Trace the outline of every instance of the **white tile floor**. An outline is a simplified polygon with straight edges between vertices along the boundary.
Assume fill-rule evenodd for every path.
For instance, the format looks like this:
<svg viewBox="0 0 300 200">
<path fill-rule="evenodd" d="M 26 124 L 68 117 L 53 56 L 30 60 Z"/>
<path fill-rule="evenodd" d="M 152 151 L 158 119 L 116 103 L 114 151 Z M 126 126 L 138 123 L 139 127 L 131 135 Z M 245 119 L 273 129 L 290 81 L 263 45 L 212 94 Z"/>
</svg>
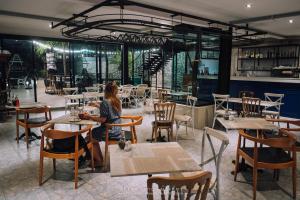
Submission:
<svg viewBox="0 0 300 200">
<path fill-rule="evenodd" d="M 73 173 L 72 161 L 58 161 L 57 169 L 57 173 L 54 175 L 39 188 L 38 183 L 39 141 L 32 142 L 28 151 L 23 140 L 18 146 L 15 140 L 15 130 L 14 115 L 6 122 L 0 124 L 0 150 L 1 154 L 0 161 L 0 200 L 21 199 L 23 200 L 28 199 L 32 200 L 39 199 L 108 199 L 121 200 L 146 199 L 146 176 L 137 176 L 117 178 L 111 178 L 109 173 L 103 173 L 99 172 L 93 173 L 89 173 L 89 168 L 80 170 L 80 176 L 79 189 L 74 191 L 74 185 L 72 181 Z M 230 173 L 233 168 L 232 161 L 235 156 L 236 140 L 237 142 L 236 132 L 229 132 L 230 144 L 224 154 L 224 158 L 221 165 L 221 200 L 229 200 L 252 199 L 251 170 L 238 175 L 238 181 L 234 182 L 233 177 Z M 282 170 L 279 182 L 272 181 L 272 171 L 265 171 L 259 175 L 259 179 L 257 199 L 282 200 L 287 199 L 291 199 L 290 195 L 292 186 L 291 183 L 291 173 L 287 170 Z M 193 138 L 191 132 L 187 138 L 185 135 L 185 129 L 181 127 L 180 134 L 186 138 L 179 140 L 179 144 L 186 150 L 187 150 L 196 161 L 200 161 L 200 148 L 202 131 L 196 129 L 196 137 Z M 145 139 L 150 137 L 151 133 L 151 126 L 152 116 L 146 115 L 141 126 L 137 128 L 139 142 L 145 142 Z M 52 173 L 52 164 L 51 160 L 45 160 L 45 177 L 49 177 Z M 134 114 L 141 113 L 141 109 L 124 109 L 123 114 Z M 298 183 L 297 190 L 298 194 L 297 199 L 300 199 L 300 168 L 298 164 L 298 174 L 297 179 Z M 64 111 L 57 111 L 52 113 L 54 118 L 65 113 Z M 206 169 L 215 170 L 211 166 Z M 208 199 L 213 199 L 209 194 Z M 37 128 L 36 133 L 40 132 Z"/>
</svg>

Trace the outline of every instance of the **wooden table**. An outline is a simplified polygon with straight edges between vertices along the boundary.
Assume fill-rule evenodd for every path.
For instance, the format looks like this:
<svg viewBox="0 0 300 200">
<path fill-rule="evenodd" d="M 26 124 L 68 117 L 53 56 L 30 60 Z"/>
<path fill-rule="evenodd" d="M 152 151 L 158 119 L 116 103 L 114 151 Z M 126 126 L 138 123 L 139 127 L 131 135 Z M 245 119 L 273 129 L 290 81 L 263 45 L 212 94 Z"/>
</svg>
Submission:
<svg viewBox="0 0 300 200">
<path fill-rule="evenodd" d="M 275 125 L 263 118 L 234 118 L 234 120 L 225 120 L 224 118 L 220 117 L 218 117 L 217 120 L 226 130 L 226 131 L 231 130 L 247 129 L 258 130 L 278 130 L 278 126 Z"/>
<path fill-rule="evenodd" d="M 8 107 L 20 110 L 20 111 L 25 112 L 26 108 L 27 109 L 39 108 L 47 106 L 47 104 L 40 102 L 22 102 L 21 101 L 20 106 L 16 107 L 17 106 L 8 106 Z M 30 131 L 30 129 L 28 129 L 28 135 L 30 139 L 30 141 L 33 141 L 41 138 L 42 137 L 35 134 L 35 133 Z M 24 136 L 25 138 L 25 133 L 22 133 L 19 137 L 18 139 L 21 140 Z M 29 119 L 29 115 L 27 112 L 28 117 Z"/>
<path fill-rule="evenodd" d="M 21 102 L 19 107 L 14 106 L 10 105 L 8 105 L 4 106 L 8 109 L 27 109 L 34 108 L 38 108 L 42 107 L 47 106 L 47 104 L 40 102 Z"/>
<path fill-rule="evenodd" d="M 267 101 L 262 100 L 260 104 L 260 106 L 267 107 L 272 107 L 280 105 L 283 105 L 284 103 L 275 102 Z M 228 102 L 242 104 L 242 98 L 234 98 L 232 97 L 228 99 Z"/>
<path fill-rule="evenodd" d="M 58 124 L 64 124 L 81 125 L 97 125 L 98 123 L 94 121 L 90 120 L 84 120 L 74 121 L 70 121 L 71 117 L 69 114 L 67 114 L 51 120 L 50 122 L 49 120 L 49 123 Z"/>
<path fill-rule="evenodd" d="M 170 142 L 166 143 L 140 143 L 132 145 L 132 150 L 128 152 L 122 150 L 116 145 L 109 145 L 110 157 L 110 162 L 111 176 L 114 177 L 126 176 L 139 175 L 147 175 L 167 173 L 174 172 L 183 172 L 200 171 L 201 169 L 199 166 L 190 156 L 178 143 L 174 142 Z"/>
</svg>

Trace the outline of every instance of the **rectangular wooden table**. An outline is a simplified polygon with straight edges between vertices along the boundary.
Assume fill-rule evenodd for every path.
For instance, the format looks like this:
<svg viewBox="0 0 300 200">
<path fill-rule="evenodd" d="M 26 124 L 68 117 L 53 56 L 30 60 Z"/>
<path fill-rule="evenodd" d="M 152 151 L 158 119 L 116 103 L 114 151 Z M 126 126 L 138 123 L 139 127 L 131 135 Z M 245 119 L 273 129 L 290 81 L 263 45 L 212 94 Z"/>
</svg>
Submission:
<svg viewBox="0 0 300 200">
<path fill-rule="evenodd" d="M 225 120 L 224 118 L 220 117 L 218 117 L 217 120 L 226 130 L 227 131 L 231 129 L 232 130 L 246 129 L 259 130 L 278 130 L 278 126 L 275 125 L 263 118 L 234 118 L 234 120 Z"/>
<path fill-rule="evenodd" d="M 82 120 L 74 121 L 70 120 L 71 118 L 72 117 L 68 114 L 67 114 L 51 120 L 50 122 L 49 120 L 49 123 L 58 124 L 64 124 L 81 125 L 97 125 L 98 123 L 94 121 L 90 120 Z"/>
<path fill-rule="evenodd" d="M 260 104 L 260 106 L 265 107 L 272 107 L 280 105 L 283 105 L 283 103 L 276 102 L 266 101 L 262 100 Z M 228 99 L 228 102 L 233 103 L 242 104 L 242 98 L 236 98 L 232 97 Z"/>
<path fill-rule="evenodd" d="M 122 150 L 116 145 L 109 145 L 110 157 L 110 162 L 111 176 L 114 177 L 125 176 L 158 174 L 174 172 L 185 172 L 198 171 L 202 169 L 199 166 L 191 157 L 178 143 L 174 142 L 170 142 L 166 143 L 140 143 L 132 145 L 132 150 L 128 152 Z"/>
</svg>

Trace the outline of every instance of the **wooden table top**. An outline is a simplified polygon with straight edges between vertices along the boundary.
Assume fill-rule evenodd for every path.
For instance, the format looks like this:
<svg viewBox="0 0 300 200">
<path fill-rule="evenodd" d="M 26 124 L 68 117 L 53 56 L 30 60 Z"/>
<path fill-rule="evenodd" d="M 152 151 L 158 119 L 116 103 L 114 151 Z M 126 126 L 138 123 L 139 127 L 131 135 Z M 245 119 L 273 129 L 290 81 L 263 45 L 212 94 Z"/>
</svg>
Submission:
<svg viewBox="0 0 300 200">
<path fill-rule="evenodd" d="M 128 152 L 122 150 L 116 145 L 109 145 L 110 157 L 110 162 L 111 176 L 113 177 L 126 176 L 139 175 L 158 174 L 174 172 L 185 172 L 198 171 L 202 169 L 199 166 L 191 157 L 178 143 L 174 142 L 169 142 L 165 143 L 144 143 L 132 144 L 132 150 Z"/>
<path fill-rule="evenodd" d="M 225 129 L 236 129 L 236 130 L 240 129 L 244 129 L 263 130 L 277 130 L 278 128 L 279 127 L 275 125 L 263 118 L 234 118 L 234 120 L 225 120 L 225 119 L 221 117 L 217 118 L 217 119 Z"/>
<path fill-rule="evenodd" d="M 83 94 L 78 94 L 70 95 L 66 95 L 64 96 L 66 100 L 67 99 L 74 99 L 72 100 L 81 99 L 95 97 L 95 98 L 98 97 L 104 97 L 104 93 L 92 92 L 86 92 Z"/>
<path fill-rule="evenodd" d="M 273 107 L 278 105 L 282 105 L 285 103 L 274 102 L 266 101 L 262 100 L 260 104 L 261 106 L 266 107 Z M 242 104 L 242 98 L 236 98 L 232 97 L 228 99 L 228 102 Z"/>
<path fill-rule="evenodd" d="M 50 122 L 49 120 L 49 123 L 58 124 L 64 124 L 81 125 L 97 125 L 98 123 L 94 121 L 90 120 L 80 120 L 79 118 L 78 122 L 76 119 L 76 121 L 72 121 L 72 119 L 75 119 L 69 115 L 71 114 L 67 114 L 51 120 Z"/>
<path fill-rule="evenodd" d="M 27 109 L 34 108 L 38 108 L 42 107 L 47 106 L 47 104 L 40 102 L 21 102 L 19 107 L 13 106 L 5 106 L 6 108 L 21 109 Z"/>
</svg>

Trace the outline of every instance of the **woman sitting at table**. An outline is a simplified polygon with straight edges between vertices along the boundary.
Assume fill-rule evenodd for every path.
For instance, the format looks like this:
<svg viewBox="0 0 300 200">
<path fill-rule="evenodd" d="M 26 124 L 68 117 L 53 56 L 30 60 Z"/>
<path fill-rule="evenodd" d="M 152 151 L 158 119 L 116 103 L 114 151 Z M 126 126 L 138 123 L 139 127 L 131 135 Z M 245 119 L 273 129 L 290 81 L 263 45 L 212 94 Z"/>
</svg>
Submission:
<svg viewBox="0 0 300 200">
<path fill-rule="evenodd" d="M 95 127 L 92 131 L 94 150 L 94 156 L 95 166 L 99 167 L 103 165 L 103 158 L 100 147 L 99 142 L 101 141 L 105 141 L 105 129 L 106 131 L 105 123 L 116 124 L 122 123 L 120 117 L 121 113 L 121 101 L 117 98 L 118 89 L 115 83 L 108 83 L 105 88 L 104 93 L 104 99 L 99 106 L 99 104 L 94 104 L 91 106 L 95 106 L 100 108 L 100 117 L 94 116 L 92 116 L 88 114 L 84 114 L 83 117 L 85 119 L 96 121 L 101 123 L 101 126 L 97 127 Z M 109 132 L 109 137 L 111 138 L 120 139 L 121 135 L 121 127 L 112 127 L 112 128 Z"/>
</svg>

